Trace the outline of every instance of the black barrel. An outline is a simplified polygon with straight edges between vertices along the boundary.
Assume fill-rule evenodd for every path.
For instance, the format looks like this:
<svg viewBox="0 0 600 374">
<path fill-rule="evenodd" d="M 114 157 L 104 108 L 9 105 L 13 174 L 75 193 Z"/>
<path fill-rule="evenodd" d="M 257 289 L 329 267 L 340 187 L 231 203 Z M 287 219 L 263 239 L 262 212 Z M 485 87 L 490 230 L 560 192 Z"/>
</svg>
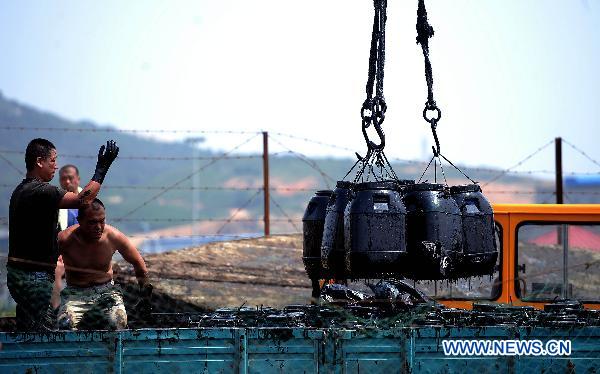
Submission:
<svg viewBox="0 0 600 374">
<path fill-rule="evenodd" d="M 462 258 L 458 266 L 458 270 L 461 276 L 474 276 L 479 275 L 492 274 L 498 257 L 498 251 L 495 238 L 495 226 L 493 214 L 493 210 L 489 201 L 485 198 L 479 185 L 473 184 L 466 185 L 452 186 L 450 189 L 451 195 L 456 202 L 461 212 L 462 217 L 463 251 Z"/>
<path fill-rule="evenodd" d="M 409 278 L 417 280 L 444 279 L 456 277 L 455 272 L 456 263 L 462 250 L 462 227 L 460 210 L 451 195 L 448 188 L 441 184 L 422 183 L 404 186 L 403 201 L 407 209 L 406 224 L 407 236 L 406 240 L 410 261 L 410 266 L 405 274 Z"/>
<path fill-rule="evenodd" d="M 321 263 L 321 246 L 326 210 L 328 202 L 332 194 L 332 190 L 319 190 L 310 200 L 303 216 L 303 261 L 307 274 L 314 284 L 316 280 L 321 279 L 322 274 Z"/>
<path fill-rule="evenodd" d="M 346 208 L 344 225 L 346 233 L 345 241 L 346 261 L 346 268 L 349 278 L 372 278 L 384 275 L 401 273 L 406 252 L 405 224 L 406 216 L 406 210 L 402 201 L 399 184 L 395 181 L 382 181 L 378 182 L 368 182 L 357 184 L 355 188 L 355 196 Z"/>
<path fill-rule="evenodd" d="M 345 268 L 344 212 L 348 203 L 351 198 L 353 183 L 348 181 L 338 181 L 335 189 L 327 207 L 322 241 L 321 246 L 321 256 L 322 266 L 327 278 L 340 279 L 346 279 Z"/>
</svg>

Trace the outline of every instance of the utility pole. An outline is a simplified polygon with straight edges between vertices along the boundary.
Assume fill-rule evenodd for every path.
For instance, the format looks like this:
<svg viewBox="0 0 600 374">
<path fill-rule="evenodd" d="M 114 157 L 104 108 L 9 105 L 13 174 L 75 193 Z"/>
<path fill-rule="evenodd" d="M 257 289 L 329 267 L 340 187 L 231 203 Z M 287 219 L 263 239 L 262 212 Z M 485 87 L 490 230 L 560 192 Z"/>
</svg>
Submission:
<svg viewBox="0 0 600 374">
<path fill-rule="evenodd" d="M 264 235 L 269 237 L 270 233 L 270 216 L 269 203 L 270 199 L 269 194 L 269 164 L 268 141 L 268 132 L 264 131 L 263 133 L 263 178 L 264 212 Z"/>
<path fill-rule="evenodd" d="M 556 204 L 563 204 L 563 184 L 562 161 L 562 140 L 560 136 L 555 139 L 555 157 L 556 187 Z"/>
</svg>

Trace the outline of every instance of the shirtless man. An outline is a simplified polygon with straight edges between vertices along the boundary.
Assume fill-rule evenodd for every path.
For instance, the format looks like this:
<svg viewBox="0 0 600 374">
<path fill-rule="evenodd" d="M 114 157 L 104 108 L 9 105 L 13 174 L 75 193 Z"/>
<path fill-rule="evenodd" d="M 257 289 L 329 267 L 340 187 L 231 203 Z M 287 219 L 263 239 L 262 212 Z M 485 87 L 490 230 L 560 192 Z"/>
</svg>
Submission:
<svg viewBox="0 0 600 374">
<path fill-rule="evenodd" d="M 140 254 L 123 233 L 111 226 L 105 224 L 105 207 L 99 199 L 95 199 L 91 204 L 78 210 L 78 223 L 59 233 L 58 239 L 59 249 L 65 266 L 67 286 L 61 293 L 61 302 L 58 314 L 58 324 L 61 329 L 97 328 L 122 329 L 127 327 L 127 316 L 120 289 L 113 282 L 112 258 L 115 251 L 119 252 L 126 261 L 133 265 L 142 294 L 150 295 L 152 287 L 148 281 L 146 265 Z"/>
</svg>

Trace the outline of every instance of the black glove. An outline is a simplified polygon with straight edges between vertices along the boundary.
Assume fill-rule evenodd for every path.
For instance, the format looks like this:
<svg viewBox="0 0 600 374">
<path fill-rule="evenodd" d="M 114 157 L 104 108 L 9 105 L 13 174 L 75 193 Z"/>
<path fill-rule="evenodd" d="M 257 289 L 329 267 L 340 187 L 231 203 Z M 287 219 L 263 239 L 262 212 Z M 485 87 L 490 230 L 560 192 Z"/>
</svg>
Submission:
<svg viewBox="0 0 600 374">
<path fill-rule="evenodd" d="M 140 297 L 139 301 L 135 304 L 134 309 L 138 319 L 143 320 L 147 320 L 150 316 L 152 312 L 152 304 L 151 302 L 153 286 L 148 283 L 141 287 L 140 288 Z"/>
<path fill-rule="evenodd" d="M 109 140 L 111 141 L 107 141 L 106 147 L 103 145 L 99 148 L 98 159 L 94 175 L 93 174 L 92 180 L 102 184 L 110 166 L 117 156 L 119 151 L 119 148 L 114 140 Z"/>
<path fill-rule="evenodd" d="M 144 286 L 140 286 L 140 296 L 143 298 L 150 299 L 152 295 L 153 289 L 153 285 L 150 283 L 146 283 L 142 285 Z"/>
</svg>

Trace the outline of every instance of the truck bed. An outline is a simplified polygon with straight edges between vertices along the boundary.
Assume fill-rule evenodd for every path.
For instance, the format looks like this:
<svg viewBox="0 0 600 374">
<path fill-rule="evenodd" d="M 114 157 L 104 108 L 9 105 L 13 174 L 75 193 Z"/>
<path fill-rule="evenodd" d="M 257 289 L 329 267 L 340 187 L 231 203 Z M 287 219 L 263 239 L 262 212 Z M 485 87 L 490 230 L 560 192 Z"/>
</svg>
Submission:
<svg viewBox="0 0 600 374">
<path fill-rule="evenodd" d="M 473 372 L 488 373 L 537 372 L 597 372 L 600 368 L 600 327 L 560 328 L 530 328 L 495 326 L 476 328 L 417 327 L 391 329 L 358 329 L 354 330 L 337 328 L 321 329 L 297 328 L 203 328 L 147 329 L 117 331 L 59 332 L 44 334 L 0 333 L 0 373 L 84 372 L 143 373 L 157 372 L 248 373 L 382 373 L 402 372 L 423 373 L 458 373 Z M 446 339 L 538 339 L 545 342 L 551 339 L 571 339 L 572 351 L 571 356 L 470 356 L 466 357 L 444 356 L 441 342 Z"/>
</svg>

